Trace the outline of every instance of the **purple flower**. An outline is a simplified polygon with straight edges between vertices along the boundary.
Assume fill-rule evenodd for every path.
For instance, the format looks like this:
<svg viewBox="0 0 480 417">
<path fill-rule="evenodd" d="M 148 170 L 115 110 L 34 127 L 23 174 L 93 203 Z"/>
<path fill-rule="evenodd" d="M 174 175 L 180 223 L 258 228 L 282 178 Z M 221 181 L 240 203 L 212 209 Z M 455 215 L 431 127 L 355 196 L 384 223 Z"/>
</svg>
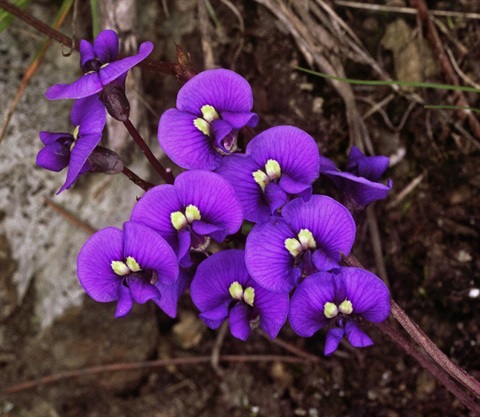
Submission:
<svg viewBox="0 0 480 417">
<path fill-rule="evenodd" d="M 318 271 L 326 271 L 339 267 L 339 262 L 343 254 L 348 255 L 354 242 L 356 229 L 354 220 L 349 212 L 344 206 L 327 196 L 313 195 L 307 203 L 300 198 L 295 199 L 285 205 L 282 210 L 282 218 L 273 217 L 265 223 L 257 223 L 252 229 L 247 238 L 246 245 L 246 265 L 251 276 L 263 287 L 269 290 L 279 292 L 290 292 L 299 282 L 301 278 Z"/>
<path fill-rule="evenodd" d="M 85 40 L 80 40 L 80 65 L 84 74 L 81 78 L 71 84 L 57 84 L 49 88 L 46 93 L 46 98 L 51 100 L 62 99 L 77 99 L 87 97 L 100 92 L 104 87 L 113 82 L 117 85 L 123 85 L 127 74 L 128 70 L 143 60 L 150 54 L 153 49 L 153 44 L 150 42 L 145 42 L 141 44 L 137 55 L 117 60 L 118 50 L 118 35 L 112 30 L 104 30 L 98 35 L 93 44 Z"/>
<path fill-rule="evenodd" d="M 132 222 L 125 222 L 123 231 L 113 227 L 105 228 L 92 235 L 82 248 L 77 258 L 77 272 L 80 283 L 89 296 L 99 302 L 109 302 L 118 300 L 115 316 L 120 317 L 127 315 L 130 311 L 134 301 L 141 304 L 151 300 L 170 313 L 176 311 L 176 306 L 169 305 L 174 299 L 170 293 L 162 305 L 162 293 L 167 285 L 174 285 L 178 278 L 179 270 L 175 254 L 170 246 L 158 233 L 143 225 Z M 175 287 L 171 291 L 175 293 Z"/>
<path fill-rule="evenodd" d="M 201 169 L 214 170 L 219 164 L 223 155 L 230 154 L 236 150 L 237 134 L 240 128 L 245 126 L 254 127 L 258 124 L 258 116 L 251 112 L 253 104 L 253 98 L 250 85 L 244 78 L 232 71 L 223 69 L 214 69 L 202 72 L 192 78 L 179 90 L 175 109 L 168 109 L 161 117 L 158 129 L 158 137 L 160 145 L 173 162 L 183 168 L 190 169 Z"/>
<path fill-rule="evenodd" d="M 269 129 L 261 133 L 251 140 L 246 149 L 245 155 L 235 154 L 223 159 L 222 164 L 216 171 L 231 182 L 243 206 L 245 219 L 254 222 L 263 222 L 288 202 L 293 195 L 301 195 L 307 199 L 310 197 L 312 189 L 311 184 L 318 178 L 320 165 L 320 157 L 315 140 L 305 132 L 293 126 L 277 126 Z"/>
<path fill-rule="evenodd" d="M 200 252 L 205 251 L 212 238 L 218 242 L 222 242 L 228 234 L 236 233 L 242 224 L 243 216 L 241 206 L 230 183 L 219 175 L 209 171 L 194 170 L 184 172 L 177 176 L 173 185 L 165 184 L 154 187 L 145 193 L 136 204 L 132 212 L 131 220 L 147 225 L 162 235 L 169 243 L 176 252 L 181 267 L 191 267 L 190 249 Z"/>
<path fill-rule="evenodd" d="M 193 302 L 201 312 L 200 317 L 209 328 L 217 329 L 225 319 L 229 319 L 230 330 L 233 336 L 245 341 L 249 336 L 251 329 L 259 325 L 271 338 L 275 338 L 286 320 L 288 312 L 289 299 L 288 294 L 273 293 L 259 286 L 249 275 L 245 265 L 244 250 L 225 250 L 216 253 L 205 260 L 199 265 L 190 289 Z"/>
<path fill-rule="evenodd" d="M 296 290 L 291 301 L 289 319 L 293 330 L 302 337 L 310 337 L 321 328 L 328 326 L 324 355 L 330 355 L 336 350 L 341 339 L 346 335 L 350 343 L 355 347 L 365 347 L 373 344 L 372 340 L 367 336 L 359 326 L 357 322 L 358 318 L 377 323 L 384 321 L 390 313 L 390 305 L 389 292 L 385 284 L 375 275 L 365 270 L 356 268 L 341 268 L 333 273 L 323 272 L 316 273 L 305 279 Z"/>
<path fill-rule="evenodd" d="M 344 193 L 347 205 L 355 207 L 356 206 L 365 207 L 374 201 L 386 198 L 387 195 L 392 186 L 392 181 L 388 180 L 387 185 L 380 183 L 380 179 L 388 167 L 389 162 L 389 158 L 385 156 L 365 156 L 357 147 L 353 146 L 350 152 L 345 173 L 340 171 L 333 162 L 326 158 L 322 157 L 321 173 L 330 179 L 335 185 L 339 189 Z"/>
<path fill-rule="evenodd" d="M 36 161 L 37 165 L 45 169 L 58 172 L 68 166 L 66 181 L 60 189 L 57 194 L 68 188 L 70 188 L 80 175 L 90 171 L 90 165 L 87 159 L 100 141 L 102 137 L 102 133 L 106 119 L 106 112 L 104 107 L 96 95 L 83 99 L 77 100 L 74 105 L 71 114 L 71 122 L 74 127 L 73 134 L 66 133 L 40 132 L 40 138 L 45 146 L 38 154 Z"/>
</svg>

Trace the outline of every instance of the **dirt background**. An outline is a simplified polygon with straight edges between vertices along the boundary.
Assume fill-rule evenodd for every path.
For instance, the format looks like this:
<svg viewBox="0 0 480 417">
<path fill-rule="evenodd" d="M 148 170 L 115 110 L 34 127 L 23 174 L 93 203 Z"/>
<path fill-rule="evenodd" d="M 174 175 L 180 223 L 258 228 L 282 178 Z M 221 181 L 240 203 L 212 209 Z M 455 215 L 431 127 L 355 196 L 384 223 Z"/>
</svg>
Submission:
<svg viewBox="0 0 480 417">
<path fill-rule="evenodd" d="M 352 142 L 393 159 L 387 175 L 395 184 L 388 200 L 376 203 L 372 211 L 359 217 L 355 254 L 366 267 L 389 280 L 392 296 L 452 360 L 480 379 L 479 299 L 472 290 L 480 286 L 480 164 L 479 139 L 466 121 L 455 111 L 427 109 L 421 104 L 453 104 L 451 92 L 434 89 L 402 89 L 398 92 L 387 86 L 354 86 L 349 93 L 318 77 L 296 70 L 297 66 L 325 71 L 319 64 L 329 62 L 334 70 L 359 79 L 379 79 L 378 71 L 337 34 L 351 29 L 382 73 L 403 80 L 446 82 L 436 55 L 420 29 L 415 15 L 392 10 L 380 12 L 318 1 L 279 2 L 261 1 L 146 1 L 124 35 L 155 42 L 153 58 L 173 62 L 175 42 L 189 52 L 197 69 L 214 66 L 234 69 L 250 81 L 260 121 L 257 131 L 279 124 L 292 124 L 305 130 L 317 139 L 321 152 L 342 166 Z M 297 338 L 287 325 L 278 338 L 301 350 L 320 356 L 319 362 L 291 364 L 280 361 L 222 362 L 214 368 L 208 363 L 140 369 L 70 378 L 0 397 L 0 416 L 89 416 L 198 417 L 215 416 L 468 416 L 466 409 L 430 375 L 374 327 L 368 330 L 376 346 L 357 351 L 344 342 L 331 358 L 322 358 L 324 332 L 309 339 Z M 149 305 L 136 307 L 126 319 L 114 320 L 114 305 L 98 304 L 82 296 L 80 306 L 72 301 L 45 326 L 37 306 L 47 297 L 34 285 L 41 268 L 36 269 L 21 295 L 12 277 L 21 261 L 29 261 L 28 255 L 17 256 L 6 229 L 0 235 L 0 383 L 2 388 L 58 372 L 83 369 L 91 366 L 184 357 L 208 356 L 219 349 L 221 355 L 293 354 L 254 331 L 247 344 L 226 335 L 221 345 L 217 333 L 204 328 L 188 296 L 181 298 L 178 319 L 172 320 Z M 480 4 L 474 0 L 426 2 L 431 9 L 457 11 L 454 17 L 437 17 L 443 44 L 450 50 L 463 83 L 480 83 L 480 22 L 479 18 Z M 143 88 L 137 83 L 140 123 L 156 148 L 156 127 L 160 113 L 173 105 L 180 84 L 171 77 L 142 70 Z M 6 31 L 19 44 L 29 41 L 36 48 L 41 42 L 34 30 L 17 20 Z M 48 20 L 58 9 L 58 2 L 35 0 L 27 10 Z M 89 38 L 91 31 L 88 4 L 79 4 L 76 33 Z M 13 73 L 17 78 L 2 78 L 1 82 L 15 87 L 36 50 L 32 49 Z M 70 228 L 70 239 L 86 240 L 86 234 L 51 210 L 51 215 Z M 330 28 L 318 12 L 325 3 L 337 14 Z M 103 187 L 112 195 L 124 186 L 124 179 L 108 180 Z M 127 206 L 109 224 L 120 226 L 136 196 L 131 194 Z M 81 180 L 74 191 L 86 196 L 94 180 Z M 10 57 L 14 48 L 5 48 L 2 71 L 11 73 Z M 74 215 L 96 227 L 106 226 L 79 210 Z M 45 64 L 64 59 L 58 46 L 47 57 Z M 480 107 L 479 94 L 465 93 L 470 106 Z M 333 192 L 326 181 L 317 183 L 318 192 Z M 405 7 L 404 1 L 381 1 L 381 5 Z M 34 82 L 31 88 L 41 98 L 45 87 Z M 135 16 L 127 2 L 117 2 L 127 8 L 126 16 Z M 3 210 L 0 219 L 4 223 L 12 214 Z M 71 19 L 61 29 L 71 35 Z M 57 74 L 56 82 L 66 82 L 69 77 Z M 33 146 L 40 149 L 38 138 L 31 134 Z M 2 97 L 2 108 L 14 97 Z M 44 256 L 44 246 L 37 249 L 39 258 Z M 48 129 L 37 121 L 36 131 Z M 65 261 L 71 265 L 76 261 L 73 256 Z M 3 142 L 0 154 L 8 154 Z M 60 275 L 53 280 L 71 279 Z M 322 35 L 325 45 L 317 44 Z M 327 35 L 318 32 L 325 26 Z"/>
</svg>

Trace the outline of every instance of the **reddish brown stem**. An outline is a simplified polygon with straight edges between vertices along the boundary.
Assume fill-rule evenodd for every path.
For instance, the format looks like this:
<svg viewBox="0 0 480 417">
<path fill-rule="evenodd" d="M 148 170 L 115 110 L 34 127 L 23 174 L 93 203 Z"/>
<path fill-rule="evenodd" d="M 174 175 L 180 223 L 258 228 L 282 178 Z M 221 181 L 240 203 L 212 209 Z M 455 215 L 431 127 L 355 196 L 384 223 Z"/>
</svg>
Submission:
<svg viewBox="0 0 480 417">
<path fill-rule="evenodd" d="M 131 181 L 140 187 L 145 191 L 147 191 L 151 188 L 154 187 L 154 184 L 144 180 L 137 175 L 129 169 L 126 167 L 124 167 L 122 173 Z"/>
<path fill-rule="evenodd" d="M 123 123 L 150 163 L 154 168 L 168 184 L 173 184 L 174 180 L 173 174 L 165 169 L 154 155 L 131 121 L 128 119 Z"/>
<path fill-rule="evenodd" d="M 417 343 L 421 346 L 434 362 L 453 378 L 456 380 L 477 396 L 480 397 L 480 383 L 474 378 L 461 368 L 452 362 L 436 345 L 401 308 L 394 300 L 391 300 L 391 314 L 411 337 Z M 365 269 L 359 261 L 351 254 L 343 259 L 344 263 L 348 266 Z"/>
</svg>

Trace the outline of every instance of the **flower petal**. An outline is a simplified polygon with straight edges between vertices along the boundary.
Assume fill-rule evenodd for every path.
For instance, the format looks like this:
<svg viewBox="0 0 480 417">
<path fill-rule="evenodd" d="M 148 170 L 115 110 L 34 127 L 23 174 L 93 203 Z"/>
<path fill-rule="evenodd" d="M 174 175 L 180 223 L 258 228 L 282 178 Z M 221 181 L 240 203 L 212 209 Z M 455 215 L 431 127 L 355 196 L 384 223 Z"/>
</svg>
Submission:
<svg viewBox="0 0 480 417">
<path fill-rule="evenodd" d="M 177 98 L 177 109 L 183 112 L 188 112 L 198 116 L 202 116 L 200 110 L 202 106 L 207 105 L 213 106 L 217 112 L 234 112 L 239 113 L 246 112 L 250 112 L 253 106 L 253 97 L 251 88 L 247 80 L 238 74 L 232 71 L 224 69 L 214 69 L 203 71 L 191 79 L 179 90 Z"/>
<path fill-rule="evenodd" d="M 331 328 L 333 329 L 329 329 L 327 333 L 326 338 L 324 349 L 324 354 L 325 356 L 329 356 L 333 354 L 336 350 L 346 331 L 342 328 Z"/>
<path fill-rule="evenodd" d="M 45 94 L 46 98 L 50 100 L 65 99 L 79 99 L 93 95 L 101 91 L 103 87 L 98 74 L 94 72 L 83 75 L 82 77 L 70 84 L 57 84 L 50 87 Z"/>
<path fill-rule="evenodd" d="M 133 306 L 133 299 L 129 288 L 122 283 L 118 288 L 118 299 L 117 306 L 115 314 L 115 318 L 120 318 L 126 316 L 131 310 Z"/>
<path fill-rule="evenodd" d="M 88 295 L 96 301 L 103 302 L 115 301 L 118 297 L 118 289 L 122 282 L 122 278 L 116 275 L 112 269 L 111 262 L 115 260 L 123 260 L 123 235 L 122 231 L 116 228 L 110 227 L 97 232 L 89 238 L 80 251 L 77 260 L 77 274 L 80 283 Z"/>
<path fill-rule="evenodd" d="M 368 335 L 359 327 L 357 323 L 352 320 L 348 320 L 345 326 L 345 332 L 348 339 L 352 346 L 357 347 L 365 347 L 373 345 L 374 343 Z"/>
<path fill-rule="evenodd" d="M 119 47 L 118 36 L 116 32 L 112 30 L 102 30 L 98 35 L 94 41 L 93 45 L 93 49 L 96 56 L 102 64 L 108 63 L 113 61 L 117 58 L 118 52 Z"/>
<path fill-rule="evenodd" d="M 70 160 L 65 183 L 62 186 L 57 193 L 58 194 L 66 189 L 71 187 L 78 177 L 85 172 L 83 169 L 90 155 L 101 140 L 101 134 L 90 134 L 78 138 L 74 143 L 74 145 L 70 153 Z"/>
<path fill-rule="evenodd" d="M 51 171 L 58 172 L 64 169 L 69 164 L 70 156 L 70 151 L 68 147 L 59 142 L 55 142 L 48 145 L 41 149 L 37 155 L 36 159 L 36 163 L 38 166 Z"/>
<path fill-rule="evenodd" d="M 82 136 L 90 134 L 102 134 L 106 121 L 106 111 L 104 105 L 96 95 L 77 100 L 72 108 L 71 119 L 73 126 L 79 126 L 78 136 Z"/>
<path fill-rule="evenodd" d="M 167 285 L 158 282 L 154 285 L 159 289 L 161 296 L 160 300 L 154 300 L 157 304 L 166 314 L 172 318 L 176 318 L 178 301 L 180 297 L 190 285 L 192 278 L 191 273 L 186 270 L 181 268 L 178 279 L 173 284 Z"/>
<path fill-rule="evenodd" d="M 163 113 L 160 119 L 158 129 L 158 138 L 160 146 L 171 160 L 181 167 L 187 169 L 201 169 L 214 170 L 220 163 L 222 157 L 212 146 L 211 138 L 196 128 L 193 122 L 196 116 L 190 113 L 181 112 L 176 109 L 170 109 Z"/>
<path fill-rule="evenodd" d="M 254 309 L 257 310 L 260 316 L 260 326 L 272 339 L 276 337 L 284 324 L 286 322 L 289 310 L 289 295 L 286 293 L 275 293 L 264 289 L 255 283 L 254 290 L 255 288 Z"/>
<path fill-rule="evenodd" d="M 80 41 L 79 47 L 80 53 L 80 64 L 81 68 L 85 70 L 85 64 L 89 61 L 94 60 L 96 56 L 94 50 L 93 45 L 89 42 L 83 39 L 81 40 Z"/>
<path fill-rule="evenodd" d="M 247 238 L 245 250 L 245 259 L 248 271 L 253 279 L 262 287 L 275 292 L 290 292 L 296 285 L 301 274 L 300 268 L 294 267 L 294 258 L 285 247 L 285 240 L 292 237 L 293 233 L 289 226 L 281 219 L 272 218 L 264 223 L 257 223 L 252 229 Z"/>
<path fill-rule="evenodd" d="M 269 205 L 270 209 L 270 213 L 273 214 L 279 209 L 285 205 L 288 200 L 288 197 L 285 191 L 281 187 L 281 186 L 273 182 L 267 185 L 265 189 L 264 196 L 265 194 L 265 199 Z"/>
<path fill-rule="evenodd" d="M 323 327 L 329 324 L 330 319 L 325 316 L 324 311 L 325 303 L 335 301 L 336 295 L 334 277 L 329 273 L 321 272 L 313 274 L 305 279 L 294 292 L 290 305 L 289 319 L 293 330 L 299 335 L 303 337 L 309 337 Z"/>
<path fill-rule="evenodd" d="M 358 315 L 371 322 L 381 322 L 385 320 L 390 313 L 390 301 L 389 290 L 380 278 L 368 271 L 357 268 L 341 268 L 341 275 L 345 285 L 346 296 L 352 303 L 353 309 L 353 313 Z"/>
<path fill-rule="evenodd" d="M 235 129 L 240 129 L 245 126 L 254 127 L 258 124 L 258 117 L 256 113 L 250 112 L 235 113 L 233 112 L 225 111 L 221 113 L 221 118 L 226 121 Z"/>
<path fill-rule="evenodd" d="M 152 52 L 153 48 L 153 43 L 149 42 L 145 42 L 140 45 L 138 54 L 136 55 L 127 57 L 114 62 L 108 61 L 110 63 L 108 65 L 104 66 L 100 69 L 99 74 L 102 85 L 106 85 L 110 83 L 125 73 L 130 69 L 142 61 Z"/>
<path fill-rule="evenodd" d="M 244 304 L 239 302 L 232 307 L 229 314 L 229 325 L 231 334 L 235 337 L 241 340 L 246 341 L 251 331 L 249 319 L 250 307 Z"/>
<path fill-rule="evenodd" d="M 124 225 L 124 253 L 125 259 L 129 256 L 133 257 L 143 270 L 154 270 L 158 276 L 158 281 L 164 284 L 172 284 L 177 280 L 179 272 L 177 260 L 176 256 L 173 250 L 162 236 L 150 228 L 142 224 L 133 222 L 126 222 Z M 133 294 L 135 301 L 137 301 L 135 294 Z M 147 289 L 142 288 L 142 291 L 147 291 Z"/>
<path fill-rule="evenodd" d="M 265 200 L 261 187 L 254 181 L 253 173 L 261 168 L 254 160 L 247 156 L 242 154 L 233 154 L 223 158 L 221 165 L 215 171 L 229 181 L 232 185 L 242 205 L 245 219 L 252 222 L 259 222 L 268 220 L 271 214 L 270 208 Z"/>
<path fill-rule="evenodd" d="M 158 288 L 143 279 L 143 277 L 136 276 L 135 274 L 130 274 L 126 279 L 133 300 L 139 304 L 143 304 L 150 300 L 160 299 L 161 296 Z"/>
<path fill-rule="evenodd" d="M 385 156 L 365 156 L 356 146 L 352 146 L 349 156 L 346 170 L 371 181 L 379 181 L 380 179 L 387 169 L 389 164 L 389 158 Z"/>
</svg>

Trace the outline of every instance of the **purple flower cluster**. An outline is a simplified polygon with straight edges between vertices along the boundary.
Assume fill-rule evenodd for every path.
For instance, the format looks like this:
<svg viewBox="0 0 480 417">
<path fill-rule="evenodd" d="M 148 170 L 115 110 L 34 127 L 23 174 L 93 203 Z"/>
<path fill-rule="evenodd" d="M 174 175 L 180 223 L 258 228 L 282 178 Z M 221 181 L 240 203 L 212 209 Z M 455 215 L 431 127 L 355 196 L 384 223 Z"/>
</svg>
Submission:
<svg viewBox="0 0 480 417">
<path fill-rule="evenodd" d="M 86 242 L 79 255 L 77 264 L 79 281 L 89 296 L 100 302 L 117 301 L 116 317 L 127 315 L 135 302 L 142 304 L 151 300 L 172 317 L 176 315 L 178 299 L 188 287 L 201 318 L 208 327 L 216 329 L 227 319 L 232 335 L 245 341 L 255 327 L 260 327 L 273 339 L 288 319 L 294 332 L 307 338 L 327 326 L 325 355 L 333 354 L 344 335 L 354 347 L 364 347 L 373 343 L 360 326 L 362 321 L 381 322 L 390 314 L 389 292 L 384 283 L 370 272 L 342 266 L 342 259 L 350 253 L 355 240 L 356 224 L 348 208 L 327 196 L 314 194 L 314 183 L 321 174 L 330 179 L 354 205 L 364 207 L 371 202 L 385 197 L 391 186 L 391 180 L 386 186 L 379 181 L 388 166 L 387 157 L 367 157 L 356 148 L 352 148 L 345 173 L 339 171 L 334 163 L 320 155 L 315 140 L 305 132 L 293 126 L 277 126 L 266 130 L 251 139 L 242 153 L 238 146 L 239 137 L 258 124 L 258 116 L 252 112 L 253 96 L 249 83 L 240 75 L 225 69 L 203 71 L 187 82 L 178 93 L 176 108 L 167 110 L 159 119 L 158 142 L 169 158 L 186 171 L 178 175 L 173 184 L 163 184 L 152 187 L 137 201 L 123 229 L 107 228 L 96 233 Z M 53 86 L 46 92 L 49 99 L 70 98 L 78 99 L 72 111 L 73 134 L 40 133 L 45 146 L 38 156 L 37 163 L 44 168 L 58 171 L 68 166 L 67 180 L 60 191 L 71 186 L 79 174 L 89 171 L 88 156 L 99 143 L 105 120 L 102 92 L 112 86 L 123 89 L 127 71 L 147 56 L 154 47 L 149 43 L 141 44 L 138 55 L 118 60 L 118 40 L 113 31 L 103 31 L 92 44 L 82 40 L 80 65 L 86 75 L 73 83 Z"/>
</svg>

